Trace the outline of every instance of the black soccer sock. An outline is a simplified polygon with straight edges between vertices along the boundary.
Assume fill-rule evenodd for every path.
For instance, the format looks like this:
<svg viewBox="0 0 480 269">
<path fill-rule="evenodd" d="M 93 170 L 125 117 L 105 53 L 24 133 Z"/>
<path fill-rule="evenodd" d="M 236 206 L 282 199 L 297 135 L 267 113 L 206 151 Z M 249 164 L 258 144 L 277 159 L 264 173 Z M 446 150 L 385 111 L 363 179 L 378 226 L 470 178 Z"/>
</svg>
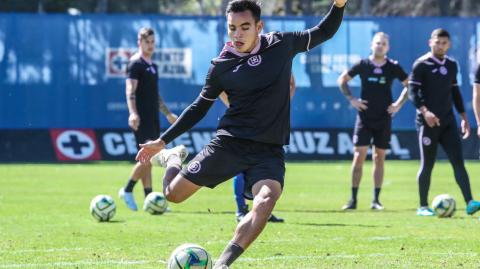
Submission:
<svg viewBox="0 0 480 269">
<path fill-rule="evenodd" d="M 144 191 L 145 197 L 152 192 L 152 188 L 151 187 L 149 188 L 144 188 Z"/>
<path fill-rule="evenodd" d="M 377 202 L 379 202 L 379 195 L 381 191 L 381 188 L 374 188 L 374 200 L 372 201 Z"/>
<path fill-rule="evenodd" d="M 351 190 L 351 200 L 354 202 L 358 201 L 357 200 L 358 187 L 352 187 Z"/>
<path fill-rule="evenodd" d="M 124 189 L 125 192 L 132 192 L 134 187 L 138 181 L 135 181 L 131 178 L 130 178 L 125 188 Z"/>
<path fill-rule="evenodd" d="M 214 268 L 221 268 L 220 265 L 225 265 L 230 266 L 244 251 L 244 249 L 237 244 L 232 242 L 230 242 L 226 247 L 223 252 L 219 258 L 216 262 Z"/>
</svg>

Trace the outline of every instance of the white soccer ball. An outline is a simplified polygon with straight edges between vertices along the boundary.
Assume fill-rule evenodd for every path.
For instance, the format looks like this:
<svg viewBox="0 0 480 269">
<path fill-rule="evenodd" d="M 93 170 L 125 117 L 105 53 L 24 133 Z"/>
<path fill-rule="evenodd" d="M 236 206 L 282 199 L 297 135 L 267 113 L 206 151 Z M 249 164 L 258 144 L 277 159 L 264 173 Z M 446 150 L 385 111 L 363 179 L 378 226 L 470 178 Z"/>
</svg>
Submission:
<svg viewBox="0 0 480 269">
<path fill-rule="evenodd" d="M 183 244 L 175 249 L 172 253 L 168 261 L 168 269 L 210 269 L 214 266 L 210 255 L 203 247 L 193 244 Z"/>
<path fill-rule="evenodd" d="M 168 205 L 167 201 L 165 197 L 162 193 L 158 192 L 152 192 L 147 195 L 147 196 L 144 201 L 143 209 L 147 212 L 153 215 L 163 214 L 167 209 Z"/>
<path fill-rule="evenodd" d="M 116 212 L 116 206 L 113 199 L 108 195 L 98 195 L 93 198 L 93 199 L 90 204 L 90 212 L 91 214 L 96 220 L 101 221 L 107 221 L 111 220 L 114 216 Z"/>
<path fill-rule="evenodd" d="M 447 194 L 443 194 L 436 196 L 433 201 L 432 204 L 433 209 L 436 215 L 441 218 L 447 217 L 451 217 L 454 215 L 456 208 L 456 202 L 453 197 Z"/>
</svg>

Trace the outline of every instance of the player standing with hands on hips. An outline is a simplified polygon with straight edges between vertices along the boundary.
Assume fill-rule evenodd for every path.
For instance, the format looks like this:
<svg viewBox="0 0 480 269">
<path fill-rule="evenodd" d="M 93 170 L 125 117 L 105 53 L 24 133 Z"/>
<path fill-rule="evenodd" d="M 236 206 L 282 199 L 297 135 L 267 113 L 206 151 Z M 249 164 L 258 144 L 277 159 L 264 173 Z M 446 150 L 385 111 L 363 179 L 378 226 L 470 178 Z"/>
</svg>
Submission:
<svg viewBox="0 0 480 269">
<path fill-rule="evenodd" d="M 383 206 L 380 202 L 379 197 L 384 177 L 384 164 L 386 153 L 390 143 L 392 119 L 393 115 L 398 112 L 408 98 L 408 75 L 396 61 L 389 59 L 386 55 L 389 50 L 389 36 L 382 32 L 374 34 L 371 44 L 372 53 L 367 59 L 363 59 L 351 68 L 340 75 L 338 82 L 341 92 L 358 112 L 356 120 L 353 139 L 354 145 L 354 155 L 352 164 L 351 189 L 351 199 L 341 209 L 346 210 L 353 210 L 357 208 L 357 194 L 363 171 L 363 165 L 367 155 L 368 148 L 373 138 L 374 150 L 372 154 L 374 187 L 373 197 L 370 209 L 375 210 L 384 210 Z M 353 97 L 348 85 L 348 81 L 352 80 L 356 75 L 360 75 L 362 88 L 360 100 Z M 392 84 L 395 79 L 400 80 L 405 87 L 397 100 L 393 103 L 392 90 Z"/>
</svg>

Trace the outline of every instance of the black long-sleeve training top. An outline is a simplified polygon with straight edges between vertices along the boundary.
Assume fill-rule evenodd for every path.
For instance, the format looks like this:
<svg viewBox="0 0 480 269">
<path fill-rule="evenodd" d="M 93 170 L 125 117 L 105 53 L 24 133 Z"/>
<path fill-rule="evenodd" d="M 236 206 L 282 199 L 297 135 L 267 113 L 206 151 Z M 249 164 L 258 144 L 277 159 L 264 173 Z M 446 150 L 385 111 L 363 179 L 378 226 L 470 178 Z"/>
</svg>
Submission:
<svg viewBox="0 0 480 269">
<path fill-rule="evenodd" d="M 232 47 L 231 43 L 227 43 L 218 57 L 213 60 L 207 75 L 205 84 L 198 98 L 183 112 L 179 118 L 160 138 L 167 144 L 184 132 L 188 130 L 204 117 L 207 112 L 222 91 L 226 92 L 229 98 L 230 105 L 225 114 L 220 121 L 217 131 L 217 135 L 230 136 L 265 143 L 281 145 L 289 144 L 290 122 L 290 101 L 289 92 L 292 61 L 296 54 L 307 51 L 332 37 L 338 29 L 342 21 L 344 8 L 332 7 L 329 12 L 318 25 L 308 30 L 297 32 L 272 32 L 260 36 L 260 42 L 252 52 L 247 54 L 238 52 Z"/>
</svg>

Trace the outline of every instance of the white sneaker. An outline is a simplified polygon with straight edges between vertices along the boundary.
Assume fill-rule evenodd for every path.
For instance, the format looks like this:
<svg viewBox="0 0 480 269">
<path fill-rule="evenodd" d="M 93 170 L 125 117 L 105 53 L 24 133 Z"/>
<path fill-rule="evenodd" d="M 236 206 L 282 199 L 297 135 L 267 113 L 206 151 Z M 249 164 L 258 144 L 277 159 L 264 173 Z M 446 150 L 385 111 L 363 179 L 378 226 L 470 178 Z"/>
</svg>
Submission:
<svg viewBox="0 0 480 269">
<path fill-rule="evenodd" d="M 137 211 L 138 209 L 132 192 L 125 192 L 124 188 L 123 187 L 119 190 L 118 194 L 119 198 L 123 200 L 124 200 L 125 203 L 127 207 L 133 211 Z"/>
<path fill-rule="evenodd" d="M 371 204 L 371 209 L 374 210 L 380 211 L 384 210 L 384 209 L 383 205 L 379 202 L 373 201 Z"/>
<path fill-rule="evenodd" d="M 152 165 L 158 165 L 162 167 L 166 168 L 168 159 L 171 157 L 169 156 L 175 155 L 179 157 L 182 163 L 186 159 L 188 155 L 188 151 L 184 145 L 180 145 L 170 149 L 164 149 L 162 150 L 151 158 L 150 161 Z"/>
</svg>

